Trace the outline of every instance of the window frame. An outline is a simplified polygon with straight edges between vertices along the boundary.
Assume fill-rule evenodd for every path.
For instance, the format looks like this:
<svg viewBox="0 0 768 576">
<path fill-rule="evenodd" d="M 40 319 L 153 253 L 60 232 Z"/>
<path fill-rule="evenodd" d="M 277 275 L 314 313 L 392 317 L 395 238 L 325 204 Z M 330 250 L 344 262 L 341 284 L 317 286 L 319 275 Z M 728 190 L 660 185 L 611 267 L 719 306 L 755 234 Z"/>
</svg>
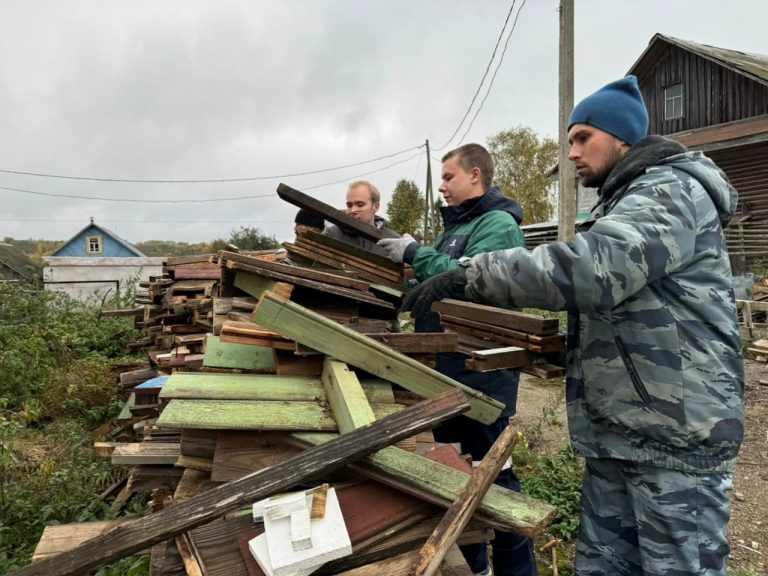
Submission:
<svg viewBox="0 0 768 576">
<path fill-rule="evenodd" d="M 101 235 L 89 235 L 85 237 L 85 248 L 87 254 L 103 254 L 103 240 Z M 97 249 L 95 250 L 91 249 L 92 241 L 95 241 Z"/>
<path fill-rule="evenodd" d="M 683 83 L 681 82 L 664 87 L 664 121 L 678 120 L 679 119 L 684 118 L 685 114 L 684 105 L 684 90 Z M 670 90 L 679 89 L 679 95 L 669 95 Z M 679 114 L 675 115 L 675 104 L 679 99 Z M 671 104 L 672 114 L 668 114 L 668 109 Z"/>
</svg>

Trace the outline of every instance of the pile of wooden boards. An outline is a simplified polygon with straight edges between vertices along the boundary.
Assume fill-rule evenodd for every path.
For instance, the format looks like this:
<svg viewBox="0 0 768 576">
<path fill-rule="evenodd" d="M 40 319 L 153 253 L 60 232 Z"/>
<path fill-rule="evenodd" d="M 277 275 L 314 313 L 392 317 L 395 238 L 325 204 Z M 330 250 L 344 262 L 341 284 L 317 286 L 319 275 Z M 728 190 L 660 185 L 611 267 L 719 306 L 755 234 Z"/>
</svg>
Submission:
<svg viewBox="0 0 768 576">
<path fill-rule="evenodd" d="M 768 340 L 762 339 L 751 343 L 746 350 L 755 354 L 755 360 L 764 363 L 768 363 Z"/>
<path fill-rule="evenodd" d="M 548 359 L 563 348 L 556 320 L 453 301 L 435 304 L 447 332 L 431 334 L 393 333 L 402 294 L 403 268 L 345 243 L 310 233 L 287 245 L 288 259 L 275 252 L 251 254 L 223 251 L 211 256 L 168 259 L 163 275 L 146 283 L 144 322 L 150 367 L 121 374 L 121 385 L 132 392 L 125 417 L 141 435 L 131 442 L 99 445 L 115 465 L 132 465 L 131 475 L 112 506 L 118 508 L 137 492 L 152 491 L 154 513 L 142 519 L 46 528 L 27 574 L 79 574 L 131 553 L 150 553 L 152 575 L 199 574 L 237 576 L 269 574 L 384 574 L 429 573 L 464 574 L 471 573 L 453 544 L 489 541 L 495 528 L 535 536 L 553 520 L 554 508 L 498 486 L 487 486 L 498 471 L 472 474 L 472 465 L 451 446 L 436 446 L 430 431 L 440 421 L 459 414 L 488 424 L 498 419 L 503 405 L 433 370 L 436 354 L 453 351 L 467 354 L 467 368 L 482 371 L 505 367 L 551 372 Z M 321 484 L 328 484 L 326 512 L 314 511 L 314 495 Z M 441 534 L 428 553 L 417 551 L 439 524 Z M 442 512 L 453 505 L 463 508 L 462 520 Z"/>
<path fill-rule="evenodd" d="M 768 335 L 768 278 L 761 278 L 752 285 L 751 290 L 751 300 L 736 300 L 739 317 L 742 338 L 753 339 L 762 336 Z"/>
</svg>

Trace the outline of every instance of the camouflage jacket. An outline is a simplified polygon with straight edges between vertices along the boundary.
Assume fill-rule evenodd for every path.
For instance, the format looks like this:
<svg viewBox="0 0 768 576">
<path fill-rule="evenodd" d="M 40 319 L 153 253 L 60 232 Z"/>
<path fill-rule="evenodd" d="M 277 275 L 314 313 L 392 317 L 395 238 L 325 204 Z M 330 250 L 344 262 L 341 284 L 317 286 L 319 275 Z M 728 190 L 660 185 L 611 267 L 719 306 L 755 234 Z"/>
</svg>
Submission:
<svg viewBox="0 0 768 576">
<path fill-rule="evenodd" d="M 737 194 L 718 167 L 700 152 L 688 152 L 680 144 L 654 135 L 635 145 L 615 166 L 600 192 L 600 200 L 585 228 L 571 240 L 540 246 L 530 252 L 514 249 L 475 256 L 468 265 L 468 299 L 504 306 L 529 307 L 569 311 L 566 392 L 571 439 L 578 453 L 585 457 L 621 459 L 691 472 L 719 472 L 731 470 L 743 437 L 743 363 L 729 260 L 722 231 L 736 208 Z"/>
</svg>

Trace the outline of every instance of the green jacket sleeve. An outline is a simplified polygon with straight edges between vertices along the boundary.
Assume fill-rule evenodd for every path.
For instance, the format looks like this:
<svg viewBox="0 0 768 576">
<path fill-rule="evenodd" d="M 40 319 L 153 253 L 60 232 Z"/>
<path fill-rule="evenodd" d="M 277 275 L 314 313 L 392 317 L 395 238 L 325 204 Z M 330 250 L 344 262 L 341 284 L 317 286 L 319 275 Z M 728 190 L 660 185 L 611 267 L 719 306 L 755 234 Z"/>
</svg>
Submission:
<svg viewBox="0 0 768 576">
<path fill-rule="evenodd" d="M 470 222 L 459 226 L 450 233 L 454 236 L 468 236 L 466 247 L 460 256 L 472 257 L 482 253 L 517 247 L 524 247 L 524 236 L 519 226 L 511 214 L 498 210 L 493 210 Z M 422 246 L 417 251 L 412 264 L 417 280 L 421 281 L 438 274 L 452 270 L 458 267 L 458 259 L 441 252 L 430 246 Z"/>
</svg>

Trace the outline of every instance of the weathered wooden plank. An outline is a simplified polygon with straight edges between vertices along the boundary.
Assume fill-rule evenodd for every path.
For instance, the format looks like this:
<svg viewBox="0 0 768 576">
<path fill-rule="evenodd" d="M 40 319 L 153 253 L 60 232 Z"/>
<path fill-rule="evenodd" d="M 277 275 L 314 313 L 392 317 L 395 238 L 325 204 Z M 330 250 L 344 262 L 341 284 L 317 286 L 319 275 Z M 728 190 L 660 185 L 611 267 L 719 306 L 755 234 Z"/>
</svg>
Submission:
<svg viewBox="0 0 768 576">
<path fill-rule="evenodd" d="M 443 332 L 433 333 L 372 333 L 366 332 L 367 336 L 384 344 L 402 353 L 438 353 L 455 352 L 458 347 L 458 335 L 454 333 L 447 333 Z"/>
<path fill-rule="evenodd" d="M 181 399 L 238 400 L 284 400 L 309 401 L 326 399 L 325 391 L 320 378 L 303 376 L 251 375 L 216 373 L 186 373 L 176 372 L 169 377 L 160 394 L 162 400 Z M 369 402 L 377 404 L 394 403 L 394 395 L 391 384 L 382 380 L 365 379 L 361 383 Z"/>
<path fill-rule="evenodd" d="M 352 468 L 374 479 L 418 496 L 442 507 L 449 507 L 469 480 L 469 474 L 430 460 L 422 456 L 393 447 L 388 447 L 352 465 Z M 554 507 L 532 498 L 493 484 L 486 494 L 476 513 L 476 517 L 494 528 L 533 537 L 540 533 L 550 524 L 556 511 Z M 335 434 L 298 432 L 291 435 L 297 442 L 307 446 L 316 446 L 335 438 Z"/>
<path fill-rule="evenodd" d="M 277 193 L 280 198 L 292 204 L 323 216 L 324 219 L 354 234 L 375 242 L 382 238 L 399 237 L 397 233 L 386 228 L 380 229 L 363 222 L 321 201 L 282 183 L 277 186 Z"/>
<path fill-rule="evenodd" d="M 471 358 L 465 360 L 465 365 L 468 369 L 480 372 L 506 368 L 517 368 L 534 362 L 536 355 L 526 349 L 519 347 L 512 346 L 510 347 L 471 351 Z"/>
<path fill-rule="evenodd" d="M 196 400 L 186 400 L 180 399 L 170 401 L 157 420 L 157 427 L 220 430 L 250 430 L 283 431 L 301 430 L 324 431 L 337 430 L 337 425 L 326 406 L 317 402 L 281 401 Z M 375 415 L 380 418 L 398 411 L 403 407 L 396 404 L 373 405 Z"/>
<path fill-rule="evenodd" d="M 262 372 L 276 372 L 276 363 L 273 348 L 239 344 L 223 343 L 218 336 L 211 336 L 206 339 L 206 348 L 203 365 L 207 367 L 244 369 Z"/>
<path fill-rule="evenodd" d="M 458 387 L 468 396 L 472 408 L 467 416 L 485 423 L 492 423 L 500 415 L 503 408 L 502 404 L 419 363 L 382 344 L 294 303 L 267 292 L 262 299 L 254 312 L 254 319 L 258 324 L 274 330 L 305 345 L 392 382 L 396 383 L 411 391 L 426 397 L 432 397 L 444 391 Z"/>
<path fill-rule="evenodd" d="M 255 268 L 248 265 L 229 261 L 227 267 L 236 270 L 236 280 L 235 285 L 245 290 L 255 296 L 253 292 L 243 287 L 249 282 L 248 277 L 266 277 L 296 286 L 302 286 L 323 293 L 327 293 L 387 309 L 394 310 L 394 304 L 378 298 L 368 292 L 364 292 L 297 277 L 273 271 Z"/>
<path fill-rule="evenodd" d="M 220 431 L 218 435 L 213 461 L 213 467 L 210 478 L 217 482 L 224 482 L 238 479 L 255 471 L 260 470 L 284 461 L 294 456 L 300 449 L 286 444 L 284 433 L 276 433 L 248 431 L 244 432 Z"/>
<path fill-rule="evenodd" d="M 289 299 L 293 289 L 292 284 L 275 280 L 262 275 L 243 273 L 242 274 L 228 268 L 222 268 L 222 275 L 226 277 L 230 274 L 234 276 L 233 285 L 253 297 L 258 298 L 265 292 L 270 291 L 278 293 Z"/>
<path fill-rule="evenodd" d="M 463 318 L 452 317 L 444 314 L 441 318 L 441 325 L 447 330 L 460 333 L 466 333 L 474 336 L 509 345 L 522 347 L 537 353 L 556 352 L 562 350 L 565 345 L 565 336 L 561 334 L 549 336 L 540 336 L 489 325 Z"/>
<path fill-rule="evenodd" d="M 345 241 L 325 235 L 319 232 L 308 230 L 296 240 L 302 241 L 307 240 L 335 251 L 349 257 L 357 259 L 361 263 L 372 266 L 382 272 L 387 271 L 398 276 L 402 276 L 403 268 L 401 264 L 395 263 L 387 257 L 383 255 L 368 251 L 363 248 Z"/>
<path fill-rule="evenodd" d="M 535 364 L 531 364 L 520 367 L 520 371 L 535 377 L 544 379 L 559 378 L 565 376 L 565 368 L 555 365 L 547 363 L 537 363 Z"/>
<path fill-rule="evenodd" d="M 195 529 L 189 532 L 191 540 L 206 568 L 208 576 L 250 576 L 238 546 L 238 536 L 253 526 L 253 521 L 250 515 L 246 515 L 208 524 Z"/>
<path fill-rule="evenodd" d="M 101 535 L 131 520 L 121 519 L 97 521 L 46 526 L 37 544 L 32 557 L 33 562 L 43 558 L 63 553 L 93 538 Z"/>
<path fill-rule="evenodd" d="M 326 357 L 322 380 L 324 389 L 340 432 L 345 433 L 373 422 L 376 418 L 362 387 L 359 382 L 356 375 L 342 362 Z"/>
<path fill-rule="evenodd" d="M 486 493 L 510 455 L 519 437 L 517 431 L 508 426 L 496 440 L 475 471 L 456 500 L 420 550 L 411 570 L 412 576 L 433 576 L 437 571 L 449 548 L 454 545 L 458 537 L 467 525 Z"/>
<path fill-rule="evenodd" d="M 387 530 L 383 538 L 373 544 L 360 549 L 355 549 L 354 554 L 322 566 L 315 574 L 319 576 L 340 574 L 348 570 L 390 558 L 417 548 L 424 542 L 439 521 L 437 516 L 412 523 L 402 523 Z M 494 538 L 493 530 L 478 522 L 473 521 L 460 536 L 457 542 L 458 546 L 488 542 Z"/>
<path fill-rule="evenodd" d="M 129 443 L 116 446 L 112 453 L 111 460 L 112 464 L 117 465 L 154 464 L 174 464 L 180 455 L 180 443 L 154 442 L 142 442 L 140 443 Z"/>
<path fill-rule="evenodd" d="M 285 462 L 216 488 L 166 509 L 117 527 L 104 535 L 90 540 L 68 552 L 47 558 L 19 570 L 16 576 L 75 576 L 84 574 L 100 566 L 209 522 L 244 505 L 289 488 L 311 476 L 317 477 L 335 470 L 357 458 L 426 429 L 467 410 L 469 406 L 461 392 L 453 391 L 430 401 L 426 401 L 365 427 L 340 436 L 323 446 L 308 450 Z"/>
<path fill-rule="evenodd" d="M 412 551 L 341 573 L 337 576 L 380 576 L 384 573 L 388 576 L 410 576 L 410 570 L 418 552 Z M 472 572 L 458 547 L 454 545 L 448 551 L 438 573 L 442 576 L 472 576 Z"/>
<path fill-rule="evenodd" d="M 368 292 L 369 288 L 369 283 L 344 276 L 312 269 L 273 262 L 269 262 L 246 256 L 229 252 L 223 251 L 219 253 L 220 257 L 220 261 L 224 266 L 228 262 L 235 262 L 246 265 L 251 269 L 262 270 L 281 273 L 287 276 L 292 276 L 339 286 L 364 292 Z M 232 268 L 238 269 L 238 266 L 228 266 Z"/>
<path fill-rule="evenodd" d="M 556 334 L 559 326 L 559 320 L 555 318 L 546 318 L 536 315 L 453 299 L 446 299 L 432 304 L 432 310 L 437 313 L 460 318 L 464 318 L 478 322 L 544 336 Z"/>
</svg>

